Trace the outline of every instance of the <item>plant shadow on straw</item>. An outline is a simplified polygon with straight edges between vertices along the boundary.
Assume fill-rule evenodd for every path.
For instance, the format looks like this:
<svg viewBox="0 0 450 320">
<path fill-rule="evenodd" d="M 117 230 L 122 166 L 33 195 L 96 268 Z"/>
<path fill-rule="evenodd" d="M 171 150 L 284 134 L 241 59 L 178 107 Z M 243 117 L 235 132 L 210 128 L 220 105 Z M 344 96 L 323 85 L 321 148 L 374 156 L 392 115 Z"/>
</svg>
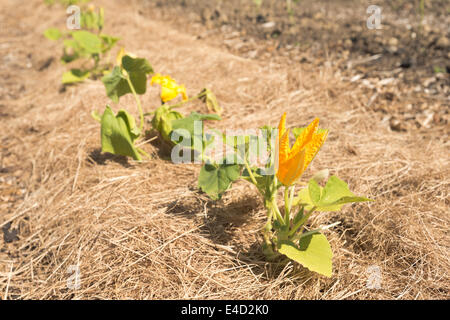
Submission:
<svg viewBox="0 0 450 320">
<path fill-rule="evenodd" d="M 119 164 L 125 168 L 129 168 L 133 166 L 128 162 L 128 158 L 124 156 L 116 155 L 107 152 L 103 153 L 100 148 L 95 148 L 97 149 L 92 150 L 87 157 L 87 161 L 93 164 L 104 165 L 106 165 L 108 160 L 110 160 Z"/>
<path fill-rule="evenodd" d="M 171 151 L 173 146 L 168 143 L 161 137 L 160 133 L 155 130 L 151 129 L 152 130 L 146 130 L 145 133 L 145 139 L 156 151 L 157 158 L 168 161 L 172 161 L 171 158 Z"/>
<path fill-rule="evenodd" d="M 217 202 L 212 201 L 199 194 L 188 202 L 186 198 L 176 200 L 169 205 L 168 213 L 179 215 L 193 219 L 202 219 L 202 226 L 200 229 L 205 236 L 212 240 L 215 244 L 224 245 L 228 245 L 235 237 L 241 226 L 249 220 L 249 214 L 257 205 L 257 201 L 253 198 L 249 196 L 244 196 L 244 198 L 225 204 L 221 201 Z M 193 188 L 194 193 L 199 191 Z"/>
<path fill-rule="evenodd" d="M 168 212 L 177 215 L 181 215 L 192 219 L 201 218 L 203 222 L 200 232 L 217 245 L 217 250 L 226 253 L 240 264 L 247 264 L 255 275 L 270 279 L 277 279 L 281 273 L 285 272 L 289 262 L 288 258 L 282 258 L 272 261 L 267 260 L 262 251 L 262 239 L 258 237 L 256 239 L 245 236 L 246 225 L 255 209 L 262 207 L 258 199 L 250 195 L 244 195 L 238 199 L 232 200 L 225 198 L 219 201 L 212 201 L 200 195 L 190 202 L 185 199 L 176 200 L 171 204 Z M 289 271 L 291 278 L 299 279 L 303 282 L 315 278 L 313 273 L 300 265 L 290 263 Z"/>
</svg>

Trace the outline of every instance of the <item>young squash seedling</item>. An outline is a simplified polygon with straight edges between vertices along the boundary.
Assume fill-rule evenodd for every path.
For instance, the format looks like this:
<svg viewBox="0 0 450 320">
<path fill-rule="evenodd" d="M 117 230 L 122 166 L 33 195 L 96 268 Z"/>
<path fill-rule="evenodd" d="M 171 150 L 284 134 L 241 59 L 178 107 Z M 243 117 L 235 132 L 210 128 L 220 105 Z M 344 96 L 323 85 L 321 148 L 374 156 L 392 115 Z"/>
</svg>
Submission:
<svg viewBox="0 0 450 320">
<path fill-rule="evenodd" d="M 134 96 L 139 112 L 140 122 L 138 127 L 134 118 L 127 110 L 122 109 L 115 115 L 108 104 L 102 116 L 96 112 L 92 112 L 92 117 L 101 123 L 101 138 L 102 152 L 107 152 L 118 155 L 128 156 L 138 161 L 142 161 L 142 156 L 150 157 L 147 153 L 136 146 L 136 142 L 143 131 L 144 127 L 144 115 L 141 103 L 138 95 L 145 94 L 147 86 L 147 75 L 152 74 L 153 69 L 148 61 L 144 58 L 139 58 L 129 54 L 125 54 L 122 49 L 117 58 L 117 64 L 110 73 L 101 78 L 104 83 L 107 95 L 112 101 L 117 103 L 122 96 L 130 93 Z"/>
<path fill-rule="evenodd" d="M 161 106 L 157 108 L 151 121 L 153 129 L 158 131 L 163 140 L 174 146 L 179 143 L 180 130 L 186 130 L 189 136 L 194 136 L 194 125 L 196 121 L 201 122 L 205 120 L 221 120 L 220 115 L 222 110 L 218 103 L 217 98 L 211 90 L 204 88 L 200 93 L 193 97 L 189 98 L 183 85 L 179 85 L 169 76 L 162 76 L 159 73 L 152 78 L 151 84 L 157 84 L 161 85 Z M 195 100 L 199 100 L 206 104 L 208 110 L 218 114 L 201 114 L 196 112 L 192 112 L 186 117 L 176 110 L 185 104 Z M 167 103 L 177 97 L 178 95 L 182 95 L 182 101 L 175 104 L 169 105 Z M 177 130 L 176 139 L 172 134 Z M 201 138 L 202 144 L 204 137 Z M 193 145 L 188 146 L 193 148 Z"/>
<path fill-rule="evenodd" d="M 209 195 L 213 200 L 219 199 L 224 192 L 231 187 L 232 183 L 240 178 L 254 184 L 262 196 L 263 202 L 267 212 L 267 222 L 262 230 L 263 242 L 262 249 L 268 260 L 274 260 L 280 257 L 286 257 L 299 263 L 310 270 L 329 277 L 332 275 L 332 253 L 330 244 L 322 232 L 336 224 L 313 230 L 307 230 L 306 226 L 309 218 L 317 211 L 339 211 L 345 203 L 373 201 L 367 198 L 354 195 L 349 189 L 347 184 L 334 175 L 329 179 L 323 187 L 318 184 L 327 179 L 328 174 L 323 172 L 313 177 L 303 189 L 295 197 L 295 189 L 299 179 L 320 149 L 328 134 L 328 130 L 318 128 L 319 120 L 315 119 L 307 128 L 296 128 L 292 130 L 296 138 L 296 143 L 290 148 L 289 143 L 289 130 L 286 130 L 286 114 L 284 114 L 277 130 L 267 126 L 263 128 L 265 144 L 257 144 L 267 149 L 268 159 L 263 167 L 252 165 L 249 159 L 252 154 L 258 148 L 253 148 L 251 141 L 255 141 L 252 136 L 243 136 L 240 143 L 234 143 L 234 158 L 242 160 L 236 164 L 230 163 L 206 163 L 202 168 L 198 179 L 199 188 Z M 280 210 L 277 199 L 280 190 L 284 190 L 284 210 Z"/>
<path fill-rule="evenodd" d="M 64 65 L 79 60 L 82 67 L 72 68 L 64 73 L 62 77 L 62 83 L 65 85 L 79 83 L 89 78 L 96 80 L 104 74 L 104 72 L 111 68 L 111 64 L 103 61 L 103 57 L 115 46 L 119 38 L 118 38 L 101 33 L 104 25 L 104 12 L 103 8 L 99 8 L 97 13 L 93 7 L 91 7 L 81 13 L 81 25 L 84 30 L 62 31 L 56 28 L 49 28 L 44 32 L 44 36 L 49 39 L 55 41 L 61 40 L 64 46 L 61 61 Z"/>
<path fill-rule="evenodd" d="M 214 114 L 204 115 L 193 112 L 186 118 L 175 109 L 194 99 L 202 100 L 212 110 L 221 111 L 216 98 L 210 90 L 205 89 L 196 97 L 188 98 L 185 87 L 179 85 L 169 76 L 154 75 L 151 79 L 151 84 L 161 84 L 161 92 L 160 96 L 162 105 L 153 112 L 144 114 L 139 95 L 145 94 L 147 87 L 147 77 L 153 73 L 153 69 L 146 59 L 137 57 L 127 52 L 122 49 L 118 55 L 116 65 L 111 72 L 102 78 L 108 96 L 112 101 L 117 103 L 122 96 L 130 93 L 134 96 L 139 112 L 140 123 L 137 127 L 134 117 L 122 108 L 115 116 L 108 105 L 101 117 L 97 112 L 92 113 L 93 118 L 101 123 L 101 136 L 102 152 L 106 152 L 130 157 L 140 162 L 143 156 L 150 157 L 144 151 L 136 146 L 136 141 L 144 131 L 144 116 L 153 114 L 152 126 L 165 141 L 169 142 L 173 145 L 177 143 L 171 139 L 171 135 L 174 130 L 193 130 L 193 121 L 204 120 L 220 120 L 219 116 Z M 183 101 L 169 106 L 168 103 L 180 95 Z"/>
</svg>

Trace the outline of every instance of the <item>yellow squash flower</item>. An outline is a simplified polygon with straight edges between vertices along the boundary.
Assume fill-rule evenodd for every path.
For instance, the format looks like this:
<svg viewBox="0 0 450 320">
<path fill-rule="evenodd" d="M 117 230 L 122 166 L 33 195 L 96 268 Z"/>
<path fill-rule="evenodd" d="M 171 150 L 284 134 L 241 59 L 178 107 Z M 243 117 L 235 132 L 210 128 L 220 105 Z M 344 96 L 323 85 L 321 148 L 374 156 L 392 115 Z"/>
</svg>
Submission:
<svg viewBox="0 0 450 320">
<path fill-rule="evenodd" d="M 175 80 L 174 80 L 169 76 L 161 76 L 161 74 L 157 74 L 152 77 L 151 84 L 152 85 L 156 83 L 161 85 L 161 99 L 164 103 L 171 100 L 175 99 L 180 93 L 184 101 L 188 99 L 184 85 L 178 85 Z"/>
<path fill-rule="evenodd" d="M 278 168 L 277 176 L 279 180 L 283 185 L 288 186 L 292 185 L 301 176 L 322 146 L 329 132 L 326 130 L 317 131 L 319 122 L 318 118 L 314 119 L 312 123 L 306 128 L 305 128 L 297 138 L 295 143 L 291 149 L 289 145 L 289 129 L 286 131 L 286 113 L 284 113 L 280 121 L 278 129 L 278 145 L 279 149 Z"/>
</svg>

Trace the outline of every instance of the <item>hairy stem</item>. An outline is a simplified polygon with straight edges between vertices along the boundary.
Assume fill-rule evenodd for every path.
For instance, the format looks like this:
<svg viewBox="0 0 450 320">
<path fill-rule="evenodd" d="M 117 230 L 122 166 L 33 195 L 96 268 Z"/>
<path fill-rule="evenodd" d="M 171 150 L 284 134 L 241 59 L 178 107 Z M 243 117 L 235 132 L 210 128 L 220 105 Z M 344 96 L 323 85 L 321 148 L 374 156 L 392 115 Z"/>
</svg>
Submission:
<svg viewBox="0 0 450 320">
<path fill-rule="evenodd" d="M 133 95 L 135 99 L 139 110 L 140 116 L 140 131 L 142 132 L 144 124 L 144 119 L 143 110 L 141 104 L 134 87 L 132 83 L 128 74 L 126 74 L 126 79 L 129 85 Z"/>
<path fill-rule="evenodd" d="M 315 211 L 316 207 L 314 206 L 300 221 L 296 223 L 290 231 L 289 234 L 289 236 L 293 236 L 297 231 L 300 227 L 299 233 L 301 233 L 303 230 L 305 224 L 309 218 L 311 214 Z"/>
</svg>

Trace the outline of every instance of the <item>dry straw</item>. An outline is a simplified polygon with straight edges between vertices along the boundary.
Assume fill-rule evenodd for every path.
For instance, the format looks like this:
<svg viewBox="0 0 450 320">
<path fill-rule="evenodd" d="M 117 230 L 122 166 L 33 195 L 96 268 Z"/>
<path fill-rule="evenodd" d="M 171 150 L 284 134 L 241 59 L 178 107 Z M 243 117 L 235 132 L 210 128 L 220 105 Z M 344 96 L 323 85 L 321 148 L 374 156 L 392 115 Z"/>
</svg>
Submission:
<svg viewBox="0 0 450 320">
<path fill-rule="evenodd" d="M 14 168 L 2 173 L 2 179 L 24 189 L 23 199 L 1 203 L 0 226 L 12 221 L 12 228 L 19 228 L 19 240 L 10 243 L 0 242 L 0 297 L 8 299 L 107 299 L 112 298 L 177 299 L 260 299 L 424 299 L 449 297 L 449 149 L 443 133 L 394 133 L 372 112 L 364 107 L 367 97 L 343 84 L 333 69 L 325 67 L 312 71 L 296 66 L 250 60 L 234 56 L 165 24 L 137 14 L 136 6 L 123 6 L 122 2 L 99 1 L 113 21 L 105 31 L 124 36 L 122 25 L 128 25 L 123 44 L 132 51 L 149 59 L 156 70 L 163 70 L 187 85 L 188 91 L 197 92 L 206 84 L 216 93 L 225 110 L 220 128 L 257 127 L 279 117 L 285 109 L 293 126 L 306 125 L 317 115 L 330 131 L 329 139 L 307 172 L 333 167 L 333 173 L 348 181 L 352 190 L 377 200 L 373 203 L 350 206 L 338 213 L 317 214 L 311 223 L 315 226 L 341 221 L 339 225 L 326 232 L 334 251 L 332 279 L 320 277 L 292 263 L 285 265 L 266 263 L 260 249 L 260 231 L 265 219 L 264 209 L 256 191 L 247 184 L 239 182 L 219 203 L 213 204 L 195 188 L 199 166 L 172 164 L 156 144 L 146 144 L 143 148 L 154 155 L 154 160 L 139 164 L 99 153 L 98 124 L 90 118 L 90 110 L 104 106 L 107 101 L 101 82 L 88 82 L 59 93 L 57 89 L 63 67 L 54 62 L 46 70 L 38 71 L 45 58 L 59 56 L 59 46 L 41 38 L 42 31 L 51 26 L 60 25 L 65 13 L 48 12 L 39 0 L 20 3 L 2 0 L 1 20 L 14 32 L 0 31 L 0 56 L 10 60 L 0 66 L 3 75 L 0 105 L 10 116 L 3 116 L 0 131 L 3 167 Z M 72 290 L 67 287 L 68 267 L 79 265 L 81 277 L 80 289 Z M 366 287 L 371 266 L 378 266 L 381 275 L 380 290 Z M 147 112 L 151 111 L 159 90 L 152 87 L 142 100 Z M 126 96 L 119 104 L 132 108 L 132 99 Z M 186 108 L 193 111 L 200 106 L 192 105 Z M 28 60 L 33 67 L 25 68 Z"/>
</svg>

